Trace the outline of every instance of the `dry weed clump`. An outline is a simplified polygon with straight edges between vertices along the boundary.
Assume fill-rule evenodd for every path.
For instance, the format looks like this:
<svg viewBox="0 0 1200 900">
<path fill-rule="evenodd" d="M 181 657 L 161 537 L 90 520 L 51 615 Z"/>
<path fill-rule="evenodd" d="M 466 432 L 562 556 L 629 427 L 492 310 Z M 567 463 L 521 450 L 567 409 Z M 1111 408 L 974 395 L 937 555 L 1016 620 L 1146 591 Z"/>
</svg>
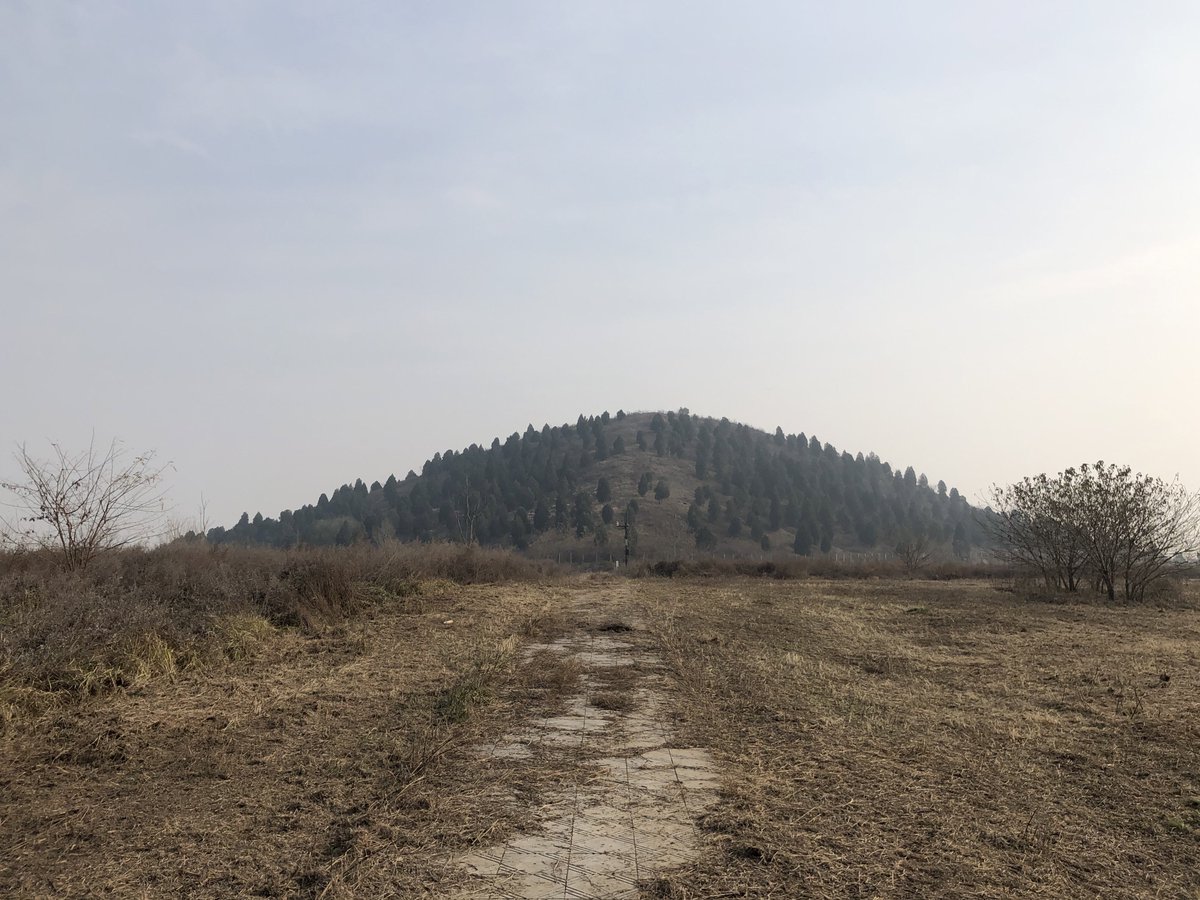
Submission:
<svg viewBox="0 0 1200 900">
<path fill-rule="evenodd" d="M 504 640 L 491 652 L 478 654 L 464 672 L 458 676 L 438 698 L 434 706 L 437 716 L 454 724 L 466 721 L 472 709 L 491 698 L 496 683 L 505 669 L 510 665 L 518 641 L 515 635 Z"/>
<path fill-rule="evenodd" d="M 576 694 L 583 669 L 577 658 L 540 648 L 528 656 L 518 674 L 517 684 L 523 695 L 523 703 L 543 715 L 558 711 L 569 696 Z"/>
<path fill-rule="evenodd" d="M 1200 780 L 1200 626 L 1193 606 L 1161 607 L 1030 603 L 981 583 L 811 581 L 802 583 L 748 580 L 641 582 L 642 612 L 678 684 L 679 740 L 712 748 L 726 773 L 720 805 L 704 821 L 718 851 L 651 888 L 654 896 L 852 897 L 1197 896 Z"/>
</svg>

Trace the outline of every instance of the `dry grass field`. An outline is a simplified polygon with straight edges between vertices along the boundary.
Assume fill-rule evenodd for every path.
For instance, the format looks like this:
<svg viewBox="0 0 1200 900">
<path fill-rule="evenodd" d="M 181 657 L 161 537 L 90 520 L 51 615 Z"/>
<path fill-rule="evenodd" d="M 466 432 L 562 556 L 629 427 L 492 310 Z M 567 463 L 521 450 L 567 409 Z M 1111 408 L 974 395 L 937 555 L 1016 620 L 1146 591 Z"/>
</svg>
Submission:
<svg viewBox="0 0 1200 900">
<path fill-rule="evenodd" d="M 387 596 L 334 626 L 276 627 L 261 618 L 239 654 L 220 665 L 175 666 L 91 696 L 45 691 L 56 702 L 12 708 L 0 731 L 0 897 L 280 897 L 417 896 L 449 875 L 446 855 L 519 825 L 536 797 L 525 785 L 490 782 L 469 749 L 500 734 L 514 716 L 550 711 L 575 675 L 541 659 L 522 662 L 516 652 L 521 642 L 552 636 L 566 591 L 548 583 L 465 585 L 437 579 L 418 582 L 401 596 Z"/>
<path fill-rule="evenodd" d="M 715 846 L 704 862 L 657 887 L 663 897 L 1199 897 L 1200 893 L 1200 613 L 1192 597 L 1167 608 L 1025 601 L 985 583 L 900 581 L 781 582 L 745 580 L 721 583 L 647 582 L 638 601 L 679 684 L 677 728 L 684 740 L 711 747 L 725 773 L 721 806 L 706 822 Z"/>
<path fill-rule="evenodd" d="M 579 674 L 554 657 L 520 651 L 578 624 L 580 601 L 600 605 L 591 618 L 633 627 L 620 637 L 655 651 L 666 663 L 674 740 L 711 751 L 722 772 L 719 801 L 702 823 L 706 849 L 700 860 L 644 886 L 645 897 L 1198 897 L 1200 890 L 1200 614 L 1194 595 L 1143 608 L 1026 600 L 991 583 L 892 580 L 622 579 L 605 577 L 466 585 L 435 579 L 326 627 L 270 626 L 247 651 L 219 667 L 175 670 L 90 697 L 14 712 L 0 739 L 0 894 L 7 896 L 378 897 L 451 896 L 462 880 L 451 856 L 538 829 L 541 798 L 564 778 L 563 761 L 517 765 L 481 760 L 477 750 L 529 719 L 553 713 Z M 628 699 L 611 688 L 596 703 L 619 710 Z"/>
</svg>

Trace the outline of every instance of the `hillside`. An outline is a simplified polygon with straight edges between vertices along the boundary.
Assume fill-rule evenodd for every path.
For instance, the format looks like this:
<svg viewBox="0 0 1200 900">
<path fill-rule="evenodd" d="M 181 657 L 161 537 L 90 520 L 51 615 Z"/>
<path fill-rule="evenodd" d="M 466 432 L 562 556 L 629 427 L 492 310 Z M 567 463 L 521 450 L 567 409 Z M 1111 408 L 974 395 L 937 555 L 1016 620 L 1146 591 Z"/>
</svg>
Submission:
<svg viewBox="0 0 1200 900">
<path fill-rule="evenodd" d="M 676 412 L 580 416 L 575 425 L 533 427 L 483 446 L 437 454 L 417 473 L 367 485 L 360 479 L 276 519 L 245 515 L 231 529 L 214 528 L 206 535 L 212 543 L 344 545 L 362 541 L 441 539 L 510 546 L 536 555 L 575 558 L 619 555 L 622 538 L 617 525 L 629 518 L 636 555 L 656 558 L 706 553 L 741 555 L 889 551 L 901 537 L 921 535 L 962 559 L 986 541 L 970 504 L 941 481 L 934 487 L 910 467 L 901 472 L 872 454 L 853 455 L 804 434 L 767 433 L 729 420 L 694 417 L 684 408 Z"/>
</svg>

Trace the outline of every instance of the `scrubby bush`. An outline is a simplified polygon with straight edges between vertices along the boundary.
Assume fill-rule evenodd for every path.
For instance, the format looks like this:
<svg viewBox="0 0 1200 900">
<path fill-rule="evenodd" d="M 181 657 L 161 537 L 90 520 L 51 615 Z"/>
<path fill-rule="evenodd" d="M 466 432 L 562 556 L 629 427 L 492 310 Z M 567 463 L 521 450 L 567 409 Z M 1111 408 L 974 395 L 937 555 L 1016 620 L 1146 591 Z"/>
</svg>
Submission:
<svg viewBox="0 0 1200 900">
<path fill-rule="evenodd" d="M 35 705 L 135 684 L 182 669 L 202 667 L 250 655 L 275 629 L 290 626 L 314 633 L 380 603 L 400 601 L 419 590 L 421 582 L 438 581 L 461 584 L 537 580 L 552 576 L 555 567 L 503 551 L 447 544 L 409 544 L 285 550 L 256 547 L 213 546 L 202 542 L 178 542 L 154 549 L 126 549 L 97 557 L 86 570 L 66 571 L 57 556 L 46 552 L 0 553 L 0 722 L 17 697 L 23 705 Z"/>
</svg>

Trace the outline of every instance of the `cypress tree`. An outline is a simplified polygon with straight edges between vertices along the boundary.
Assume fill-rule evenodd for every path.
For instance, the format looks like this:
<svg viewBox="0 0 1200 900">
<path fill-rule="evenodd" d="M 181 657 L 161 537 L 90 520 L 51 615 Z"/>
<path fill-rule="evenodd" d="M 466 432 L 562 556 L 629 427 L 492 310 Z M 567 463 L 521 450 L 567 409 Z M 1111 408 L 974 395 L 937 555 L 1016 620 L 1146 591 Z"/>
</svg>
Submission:
<svg viewBox="0 0 1200 900">
<path fill-rule="evenodd" d="M 644 472 L 640 478 L 637 487 L 637 489 L 639 496 L 645 496 L 649 490 L 653 482 L 652 476 L 650 472 Z"/>
<path fill-rule="evenodd" d="M 550 509 L 545 498 L 543 497 L 538 500 L 534 511 L 533 522 L 534 529 L 538 532 L 544 532 L 549 528 L 551 519 Z"/>
<path fill-rule="evenodd" d="M 798 555 L 807 556 L 811 553 L 812 542 L 807 528 L 802 524 L 797 529 L 793 545 L 793 552 Z"/>
</svg>

